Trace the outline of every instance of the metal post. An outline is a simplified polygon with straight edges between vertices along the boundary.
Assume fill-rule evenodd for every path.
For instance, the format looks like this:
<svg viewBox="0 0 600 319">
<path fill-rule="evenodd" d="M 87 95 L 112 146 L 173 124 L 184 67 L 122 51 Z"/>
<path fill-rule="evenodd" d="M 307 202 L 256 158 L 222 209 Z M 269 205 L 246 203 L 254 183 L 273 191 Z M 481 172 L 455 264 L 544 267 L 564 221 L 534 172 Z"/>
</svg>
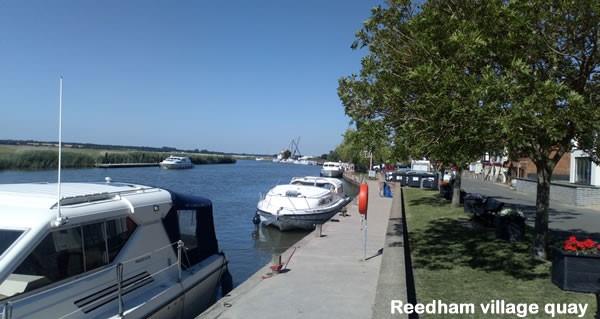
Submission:
<svg viewBox="0 0 600 319">
<path fill-rule="evenodd" d="M 124 264 L 120 263 L 116 265 L 117 278 L 118 298 L 118 314 L 121 318 L 122 317 L 124 313 L 124 308 L 122 292 L 123 271 L 123 265 Z"/>
<path fill-rule="evenodd" d="M 9 302 L 8 302 L 4 304 L 3 315 L 3 319 L 11 319 L 12 317 L 12 304 Z"/>
<path fill-rule="evenodd" d="M 364 221 L 364 229 L 363 248 L 363 260 L 367 261 L 366 260 L 367 256 L 367 229 L 368 227 L 367 218 L 365 214 Z"/>
<path fill-rule="evenodd" d="M 315 236 L 319 238 L 322 237 L 322 224 L 316 224 Z"/>
<path fill-rule="evenodd" d="M 181 282 L 182 278 L 182 250 L 184 245 L 183 241 L 179 240 L 177 243 L 177 254 L 178 274 L 178 282 Z"/>
</svg>

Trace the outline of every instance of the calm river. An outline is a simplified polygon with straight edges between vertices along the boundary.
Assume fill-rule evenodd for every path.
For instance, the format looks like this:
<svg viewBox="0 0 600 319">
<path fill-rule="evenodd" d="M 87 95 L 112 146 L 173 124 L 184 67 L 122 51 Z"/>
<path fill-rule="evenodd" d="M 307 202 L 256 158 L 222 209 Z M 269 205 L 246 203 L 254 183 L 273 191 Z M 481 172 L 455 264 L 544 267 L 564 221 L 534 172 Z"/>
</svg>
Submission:
<svg viewBox="0 0 600 319">
<path fill-rule="evenodd" d="M 103 182 L 105 177 L 110 176 L 114 182 L 127 182 L 167 188 L 178 192 L 195 194 L 211 199 L 213 203 L 215 224 L 220 247 L 226 254 L 230 261 L 230 269 L 236 286 L 242 282 L 271 260 L 271 254 L 282 252 L 306 235 L 306 231 L 280 233 L 277 229 L 266 227 L 257 227 L 252 222 L 259 196 L 278 183 L 288 183 L 293 176 L 318 176 L 320 167 L 312 166 L 274 163 L 267 161 L 253 161 L 243 160 L 233 164 L 209 165 L 198 165 L 189 170 L 164 170 L 157 167 L 100 169 L 75 169 L 63 170 L 63 181 L 80 182 Z M 49 182 L 56 182 L 56 171 L 0 171 L 0 183 Z M 352 189 L 350 185 L 344 185 L 347 191 Z"/>
</svg>

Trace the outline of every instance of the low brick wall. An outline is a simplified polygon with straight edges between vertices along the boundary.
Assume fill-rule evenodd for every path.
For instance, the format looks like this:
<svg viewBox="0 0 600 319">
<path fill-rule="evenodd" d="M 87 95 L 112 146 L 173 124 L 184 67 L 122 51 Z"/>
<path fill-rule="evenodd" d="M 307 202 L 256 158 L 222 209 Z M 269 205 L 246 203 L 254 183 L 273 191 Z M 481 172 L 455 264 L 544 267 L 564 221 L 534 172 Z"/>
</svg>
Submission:
<svg viewBox="0 0 600 319">
<path fill-rule="evenodd" d="M 572 184 L 568 185 L 557 183 L 551 183 L 550 194 L 550 199 L 556 201 L 569 205 L 586 207 L 591 206 L 600 205 L 600 188 L 591 186 L 577 185 Z M 537 184 L 535 181 L 523 179 L 516 179 L 515 187 L 518 192 L 536 194 L 537 190 Z"/>
</svg>

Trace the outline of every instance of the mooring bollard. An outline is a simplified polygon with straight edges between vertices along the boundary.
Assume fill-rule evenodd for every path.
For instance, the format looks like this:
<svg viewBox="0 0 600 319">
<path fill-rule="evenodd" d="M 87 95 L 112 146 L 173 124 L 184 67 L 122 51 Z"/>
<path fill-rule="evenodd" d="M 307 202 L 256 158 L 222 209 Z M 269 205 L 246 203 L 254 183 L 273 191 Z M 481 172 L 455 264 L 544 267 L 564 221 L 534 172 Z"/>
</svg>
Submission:
<svg viewBox="0 0 600 319">
<path fill-rule="evenodd" d="M 272 264 L 270 267 L 274 274 L 280 272 L 282 268 L 282 260 L 281 255 L 277 254 L 273 254 L 272 257 Z"/>
<path fill-rule="evenodd" d="M 316 227 L 315 232 L 315 236 L 319 238 L 322 237 L 322 224 L 317 224 Z"/>
</svg>

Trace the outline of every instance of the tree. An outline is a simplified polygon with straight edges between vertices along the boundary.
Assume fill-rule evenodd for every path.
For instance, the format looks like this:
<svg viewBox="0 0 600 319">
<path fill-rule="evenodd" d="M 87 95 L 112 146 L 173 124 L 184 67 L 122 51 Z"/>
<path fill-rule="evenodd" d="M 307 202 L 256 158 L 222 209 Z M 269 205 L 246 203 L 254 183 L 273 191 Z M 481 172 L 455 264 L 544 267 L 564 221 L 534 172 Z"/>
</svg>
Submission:
<svg viewBox="0 0 600 319">
<path fill-rule="evenodd" d="M 479 57 L 489 49 L 469 18 L 480 10 L 482 5 L 474 2 L 457 13 L 444 1 L 429 1 L 417 15 L 409 1 L 390 1 L 387 8 L 378 7 L 372 10 L 372 16 L 357 35 L 356 47 L 368 47 L 369 53 L 363 60 L 360 74 L 347 77 L 340 80 L 338 92 L 347 114 L 356 120 L 377 119 L 388 126 L 393 136 L 395 152 L 415 158 L 425 157 L 448 166 L 454 164 L 458 169 L 452 205 L 459 206 L 462 169 L 469 163 L 480 157 L 483 151 L 498 147 L 497 139 L 498 123 L 494 120 L 495 110 L 480 101 L 482 74 L 489 70 Z"/>
<path fill-rule="evenodd" d="M 341 79 L 338 92 L 348 115 L 357 120 L 378 120 L 389 128 L 395 148 L 413 157 L 427 157 L 445 165 L 456 165 L 460 171 L 465 165 L 485 152 L 503 151 L 529 157 L 537 166 L 537 187 L 534 255 L 539 258 L 545 258 L 548 239 L 548 216 L 550 185 L 553 169 L 561 158 L 575 147 L 587 151 L 594 161 L 600 163 L 600 110 L 598 106 L 600 87 L 600 53 L 598 49 L 598 35 L 600 27 L 600 3 L 592 0 L 570 1 L 452 1 L 430 0 L 416 11 L 409 1 L 390 0 L 385 7 L 376 7 L 357 35 L 356 47 L 367 47 L 370 53 L 362 60 L 360 73 Z"/>
<path fill-rule="evenodd" d="M 489 78 L 488 102 L 495 105 L 502 113 L 500 117 L 507 146 L 511 152 L 529 157 L 537 167 L 537 186 L 534 255 L 539 258 L 545 258 L 548 245 L 548 218 L 550 186 L 553 170 L 561 158 L 575 147 L 588 151 L 598 163 L 598 138 L 600 115 L 599 101 L 600 69 L 600 53 L 598 49 L 598 36 L 600 29 L 600 4 L 596 1 L 535 1 L 512 1 L 500 7 L 501 29 L 485 29 L 497 48 L 495 60 L 496 70 Z"/>
</svg>

